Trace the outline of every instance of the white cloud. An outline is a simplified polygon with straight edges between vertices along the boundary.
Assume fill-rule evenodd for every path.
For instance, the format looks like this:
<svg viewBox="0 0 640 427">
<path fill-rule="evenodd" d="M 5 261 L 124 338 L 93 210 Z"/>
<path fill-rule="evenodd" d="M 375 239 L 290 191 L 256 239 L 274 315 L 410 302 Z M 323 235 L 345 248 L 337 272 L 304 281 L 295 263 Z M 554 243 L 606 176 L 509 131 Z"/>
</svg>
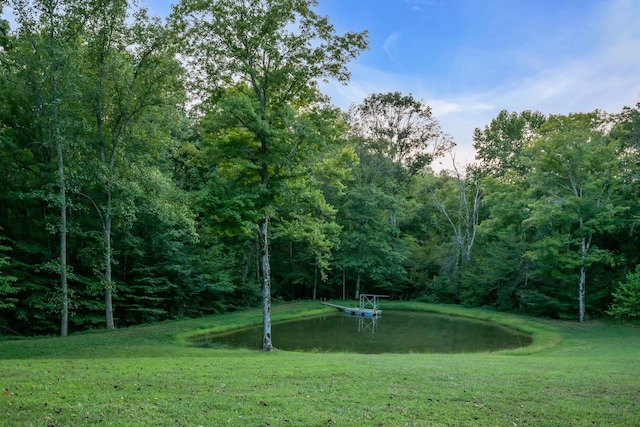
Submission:
<svg viewBox="0 0 640 427">
<path fill-rule="evenodd" d="M 619 111 L 626 105 L 634 105 L 640 101 L 640 8 L 640 2 L 633 0 L 617 0 L 600 3 L 592 12 L 591 18 L 585 24 L 587 33 L 591 34 L 590 44 L 586 50 L 569 52 L 563 57 L 552 59 L 539 55 L 530 57 L 527 51 L 517 52 L 512 59 L 528 66 L 519 67 L 524 73 L 496 85 L 489 90 L 460 93 L 447 93 L 447 76 L 441 76 L 439 80 L 418 74 L 391 74 L 356 62 L 351 68 L 353 74 L 351 83 L 345 87 L 330 85 L 322 88 L 333 98 L 335 104 L 343 108 L 352 103 L 360 103 L 368 94 L 395 91 L 411 93 L 431 106 L 444 131 L 452 135 L 458 144 L 456 161 L 463 164 L 473 161 L 472 135 L 475 128 L 483 128 L 503 109 L 510 111 L 537 110 L 545 114 L 567 114 L 573 112 L 586 112 L 600 109 L 614 113 Z M 395 49 L 400 34 L 394 32 L 386 40 L 383 50 L 391 58 L 400 53 Z M 471 68 L 487 64 L 464 64 Z M 450 165 L 450 161 L 443 159 L 441 163 Z"/>
<path fill-rule="evenodd" d="M 373 93 L 383 93 L 393 91 L 399 91 L 404 92 L 406 88 L 411 87 L 404 84 L 402 76 L 396 74 L 392 74 L 362 65 L 356 62 L 349 67 L 352 75 L 350 80 L 347 85 L 342 85 L 336 82 L 323 83 L 320 85 L 323 92 L 331 97 L 333 104 L 345 110 L 353 103 L 357 104 L 361 102 L 369 95 Z"/>
<path fill-rule="evenodd" d="M 626 105 L 633 105 L 640 101 L 640 18 L 640 3 L 632 0 L 619 0 L 615 2 L 604 2 L 601 10 L 594 10 L 594 19 L 590 31 L 596 33 L 598 42 L 587 53 L 566 58 L 559 62 L 548 62 L 534 72 L 480 93 L 472 93 L 445 100 L 443 109 L 438 111 L 436 101 L 432 104 L 444 128 L 453 134 L 458 144 L 458 151 L 465 154 L 458 158 L 467 157 L 472 151 L 472 133 L 474 128 L 486 126 L 503 108 L 509 111 L 538 110 L 545 114 L 567 114 L 573 112 L 586 112 L 599 109 L 614 113 L 619 111 Z M 458 105 L 466 107 L 457 109 Z"/>
<path fill-rule="evenodd" d="M 640 28 L 640 3 L 632 0 L 620 0 L 613 2 L 604 2 L 601 9 L 594 10 L 595 19 L 591 25 L 590 32 L 596 34 L 597 41 L 590 51 L 580 56 L 569 57 L 558 63 L 549 63 L 536 74 L 524 76 L 515 85 L 496 88 L 484 96 L 495 100 L 507 107 L 526 109 L 539 109 L 544 113 L 558 113 L 562 114 L 579 111 L 590 111 L 597 108 L 613 112 L 637 100 L 640 87 Z"/>
<path fill-rule="evenodd" d="M 422 11 L 428 6 L 434 5 L 436 1 L 432 0 L 405 0 L 406 3 L 409 4 L 412 9 L 416 11 Z"/>
<path fill-rule="evenodd" d="M 399 66 L 400 62 L 397 58 L 396 51 L 397 41 L 401 38 L 402 34 L 397 32 L 395 32 L 389 35 L 383 44 L 383 50 L 390 59 Z"/>
<path fill-rule="evenodd" d="M 494 111 L 496 107 L 492 104 L 484 102 L 478 102 L 472 99 L 458 99 L 460 100 L 452 99 L 448 100 L 440 99 L 426 99 L 425 102 L 432 107 L 433 111 L 438 117 L 442 117 L 451 115 L 455 115 L 463 113 L 476 113 L 488 111 Z"/>
</svg>

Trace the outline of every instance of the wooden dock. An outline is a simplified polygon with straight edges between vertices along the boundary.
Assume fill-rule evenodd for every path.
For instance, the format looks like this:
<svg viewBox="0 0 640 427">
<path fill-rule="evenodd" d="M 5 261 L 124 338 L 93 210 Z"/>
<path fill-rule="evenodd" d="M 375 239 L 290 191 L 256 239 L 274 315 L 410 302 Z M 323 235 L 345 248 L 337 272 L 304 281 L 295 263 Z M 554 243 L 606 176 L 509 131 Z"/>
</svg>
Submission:
<svg viewBox="0 0 640 427">
<path fill-rule="evenodd" d="M 384 295 L 364 294 L 360 294 L 359 306 L 355 308 L 324 302 L 324 301 L 320 303 L 337 309 L 350 315 L 368 317 L 375 317 L 380 316 L 382 312 L 379 307 L 379 299 L 388 297 Z"/>
</svg>

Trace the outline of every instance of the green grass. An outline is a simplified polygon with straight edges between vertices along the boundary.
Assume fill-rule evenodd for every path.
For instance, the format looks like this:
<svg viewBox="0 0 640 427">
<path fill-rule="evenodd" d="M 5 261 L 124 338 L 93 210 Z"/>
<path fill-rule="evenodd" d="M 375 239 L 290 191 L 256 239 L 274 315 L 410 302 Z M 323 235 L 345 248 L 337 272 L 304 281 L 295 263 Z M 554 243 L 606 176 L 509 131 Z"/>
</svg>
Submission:
<svg viewBox="0 0 640 427">
<path fill-rule="evenodd" d="M 637 426 L 640 418 L 640 327 L 596 321 L 581 325 L 450 306 L 386 302 L 382 308 L 426 310 L 493 320 L 533 334 L 533 345 L 524 349 L 492 353 L 441 355 L 432 354 L 378 355 L 300 353 L 192 348 L 185 344 L 194 333 L 228 329 L 260 323 L 260 312 L 256 310 L 116 330 L 77 334 L 67 338 L 44 338 L 0 341 L 0 426 L 76 426 L 81 425 L 146 426 L 556 426 Z M 275 320 L 316 314 L 332 310 L 311 302 L 275 305 Z"/>
</svg>

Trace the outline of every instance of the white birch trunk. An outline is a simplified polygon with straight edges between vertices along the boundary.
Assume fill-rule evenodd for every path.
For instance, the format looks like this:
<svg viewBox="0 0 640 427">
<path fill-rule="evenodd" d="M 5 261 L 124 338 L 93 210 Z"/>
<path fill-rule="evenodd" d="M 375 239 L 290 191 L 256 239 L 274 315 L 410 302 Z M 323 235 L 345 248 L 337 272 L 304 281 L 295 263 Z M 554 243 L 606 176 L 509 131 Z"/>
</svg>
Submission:
<svg viewBox="0 0 640 427">
<path fill-rule="evenodd" d="M 579 287 L 579 321 L 584 323 L 585 319 L 585 297 L 586 291 L 585 287 L 586 277 L 586 268 L 582 265 L 580 270 Z"/>
<path fill-rule="evenodd" d="M 265 213 L 265 217 L 259 227 L 260 242 L 262 265 L 262 292 L 263 322 L 262 351 L 270 351 L 274 350 L 272 342 L 271 313 L 271 291 L 270 266 L 268 240 L 268 228 L 269 218 L 268 213 Z"/>
<path fill-rule="evenodd" d="M 582 264 L 580 268 L 580 272 L 578 288 L 579 315 L 579 322 L 585 322 L 585 310 L 586 280 L 586 273 L 585 260 L 589 249 L 590 243 L 590 238 L 583 237 L 581 242 L 582 250 Z"/>
</svg>

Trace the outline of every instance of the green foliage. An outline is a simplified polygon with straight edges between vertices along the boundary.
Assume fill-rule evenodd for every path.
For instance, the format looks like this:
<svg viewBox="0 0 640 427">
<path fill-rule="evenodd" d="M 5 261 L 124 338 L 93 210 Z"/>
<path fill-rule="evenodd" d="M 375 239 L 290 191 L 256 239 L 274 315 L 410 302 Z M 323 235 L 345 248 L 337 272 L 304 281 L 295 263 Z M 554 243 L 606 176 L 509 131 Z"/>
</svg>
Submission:
<svg viewBox="0 0 640 427">
<path fill-rule="evenodd" d="M 418 301 L 431 303 L 444 304 L 456 304 L 460 302 L 459 297 L 459 291 L 455 283 L 447 276 L 436 276 L 427 281 L 423 289 L 423 294 L 417 298 Z"/>
<path fill-rule="evenodd" d="M 612 293 L 613 301 L 607 313 L 617 318 L 634 319 L 640 319 L 640 267 L 637 266 L 634 272 L 628 273 L 624 282 L 619 282 L 617 289 Z"/>
<path fill-rule="evenodd" d="M 352 166 L 354 181 L 337 202 L 338 212 L 336 220 L 342 228 L 341 239 L 335 258 L 335 265 L 340 273 L 346 271 L 351 281 L 363 280 L 368 293 L 376 289 L 387 292 L 393 292 L 395 286 L 403 282 L 405 278 L 404 262 L 408 254 L 403 241 L 398 234 L 398 229 L 394 221 L 401 197 L 389 190 L 397 185 L 394 175 L 386 173 L 395 167 L 391 160 L 379 153 L 367 151 L 366 144 L 357 146 L 356 150 L 360 161 Z M 358 292 L 366 292 L 362 288 Z"/>
<path fill-rule="evenodd" d="M 554 295 L 557 291 L 558 285 L 553 283 L 548 286 L 537 289 L 524 289 L 519 292 L 520 307 L 527 312 L 537 316 L 542 316 L 551 318 L 570 319 L 575 319 L 575 315 L 569 314 L 575 310 L 574 305 L 567 302 L 568 300 L 567 296 L 563 295 L 558 296 Z"/>
<path fill-rule="evenodd" d="M 349 120 L 352 134 L 370 141 L 369 147 L 385 157 L 402 166 L 399 170 L 415 174 L 421 171 L 435 159 L 450 151 L 455 144 L 448 136 L 444 135 L 437 120 L 433 118 L 431 108 L 411 95 L 403 95 L 398 92 L 370 94 L 361 104 L 352 106 L 349 111 Z"/>
<path fill-rule="evenodd" d="M 239 79 L 252 85 L 251 92 L 265 114 L 265 108 L 279 107 L 289 103 L 293 106 L 304 105 L 317 96 L 317 85 L 319 80 L 332 78 L 345 83 L 350 76 L 346 65 L 368 46 L 366 32 L 337 35 L 327 18 L 319 16 L 314 10 L 316 0 L 278 0 L 266 2 L 240 2 L 229 0 L 183 0 L 175 6 L 170 19 L 171 26 L 184 43 L 183 52 L 190 68 L 197 71 L 197 86 L 193 88 L 201 91 L 201 99 L 207 99 L 218 90 L 234 86 Z M 245 126 L 258 126 L 260 121 L 245 122 Z M 260 115 L 263 120 L 267 115 Z M 259 134 L 258 128 L 253 128 Z"/>
<path fill-rule="evenodd" d="M 17 300 L 14 295 L 18 291 L 12 284 L 17 281 L 17 277 L 5 273 L 12 264 L 12 260 L 6 253 L 11 250 L 11 248 L 2 244 L 1 243 L 4 239 L 2 235 L 0 237 L 0 310 L 15 308 L 15 304 Z"/>
<path fill-rule="evenodd" d="M 611 131 L 611 136 L 621 143 L 621 147 L 636 148 L 640 147 L 640 103 L 638 103 L 633 107 L 624 107 L 620 113 L 614 117 L 613 122 L 614 126 Z M 628 154 L 624 156 L 625 160 L 630 162 L 631 165 L 635 164 L 637 167 L 637 156 L 629 155 Z"/>
<path fill-rule="evenodd" d="M 262 293 L 264 324 L 263 349 L 271 352 L 270 312 L 272 279 L 269 243 L 271 236 L 269 226 L 273 218 L 277 219 L 278 204 L 275 197 L 289 179 L 309 174 L 316 153 L 326 144 L 317 125 L 319 121 L 307 118 L 307 112 L 312 112 L 327 100 L 318 92 L 318 81 L 331 78 L 345 83 L 349 77 L 347 63 L 367 47 L 366 33 L 349 33 L 338 35 L 328 19 L 320 16 L 312 9 L 318 4 L 312 0 L 277 0 L 266 2 L 239 2 L 231 0 L 183 0 L 174 7 L 170 20 L 171 25 L 182 45 L 181 52 L 188 69 L 193 70 L 200 99 L 209 103 L 207 113 L 216 116 L 218 129 L 229 130 L 237 128 L 247 132 L 254 143 L 245 153 L 227 151 L 233 165 L 250 162 L 251 185 L 241 181 L 231 181 L 232 185 L 243 185 L 251 195 L 259 194 L 259 219 L 254 220 L 261 257 Z"/>
<path fill-rule="evenodd" d="M 105 317 L 105 297 L 112 293 L 116 318 L 120 326 L 239 309 L 259 303 L 263 269 L 260 250 L 269 250 L 274 294 L 280 299 L 335 297 L 354 290 L 387 293 L 397 298 L 521 310 L 547 317 L 574 318 L 582 303 L 590 315 L 634 316 L 634 275 L 619 283 L 621 276 L 639 263 L 637 226 L 640 131 L 640 104 L 613 115 L 596 112 L 547 117 L 537 111 L 503 112 L 473 136 L 480 163 L 467 169 L 431 173 L 425 166 L 452 146 L 427 104 L 398 92 L 372 94 L 345 113 L 331 107 L 318 87 L 323 79 L 349 80 L 348 62 L 368 47 L 366 32 L 337 34 L 327 18 L 315 13 L 315 0 L 236 1 L 232 0 L 182 0 L 166 26 L 129 1 L 15 1 L 13 5 L 16 29 L 0 19 L 0 230 L 0 328 L 12 334 L 47 334 L 57 330 L 64 301 L 60 232 L 66 231 L 69 324 L 75 330 L 101 328 Z M 259 228 L 270 225 L 264 239 L 256 240 Z M 53 16 L 45 15 L 51 5 L 57 8 Z"/>
<path fill-rule="evenodd" d="M 483 249 L 474 252 L 473 262 L 464 269 L 460 278 L 460 303 L 471 306 L 490 306 L 502 310 L 514 310 L 523 302 L 519 300 L 519 291 L 525 284 L 525 269 L 523 268 L 525 243 L 520 237 L 506 231 L 488 241 L 479 240 L 476 246 Z"/>
<path fill-rule="evenodd" d="M 547 119 L 542 113 L 528 110 L 520 113 L 515 112 L 509 113 L 504 109 L 482 130 L 476 128 L 473 135 L 474 147 L 477 152 L 477 157 L 481 162 L 481 167 L 484 172 L 496 176 L 502 176 L 509 172 L 522 173 L 527 172 L 527 157 L 525 153 L 527 145 L 538 136 L 540 129 Z"/>
<path fill-rule="evenodd" d="M 582 321 L 585 316 L 586 271 L 596 264 L 612 264 L 613 257 L 608 249 L 596 247 L 601 237 L 614 231 L 620 224 L 618 220 L 627 209 L 617 201 L 620 183 L 615 174 L 620 167 L 615 143 L 600 130 L 603 122 L 599 111 L 588 114 L 574 114 L 567 116 L 551 116 L 540 130 L 542 136 L 526 148 L 531 159 L 530 167 L 537 172 L 531 175 L 529 217 L 522 222 L 536 238 L 527 252 L 527 257 L 533 263 L 534 274 L 541 283 L 551 281 L 557 283 L 560 288 L 578 288 L 579 317 Z"/>
</svg>

